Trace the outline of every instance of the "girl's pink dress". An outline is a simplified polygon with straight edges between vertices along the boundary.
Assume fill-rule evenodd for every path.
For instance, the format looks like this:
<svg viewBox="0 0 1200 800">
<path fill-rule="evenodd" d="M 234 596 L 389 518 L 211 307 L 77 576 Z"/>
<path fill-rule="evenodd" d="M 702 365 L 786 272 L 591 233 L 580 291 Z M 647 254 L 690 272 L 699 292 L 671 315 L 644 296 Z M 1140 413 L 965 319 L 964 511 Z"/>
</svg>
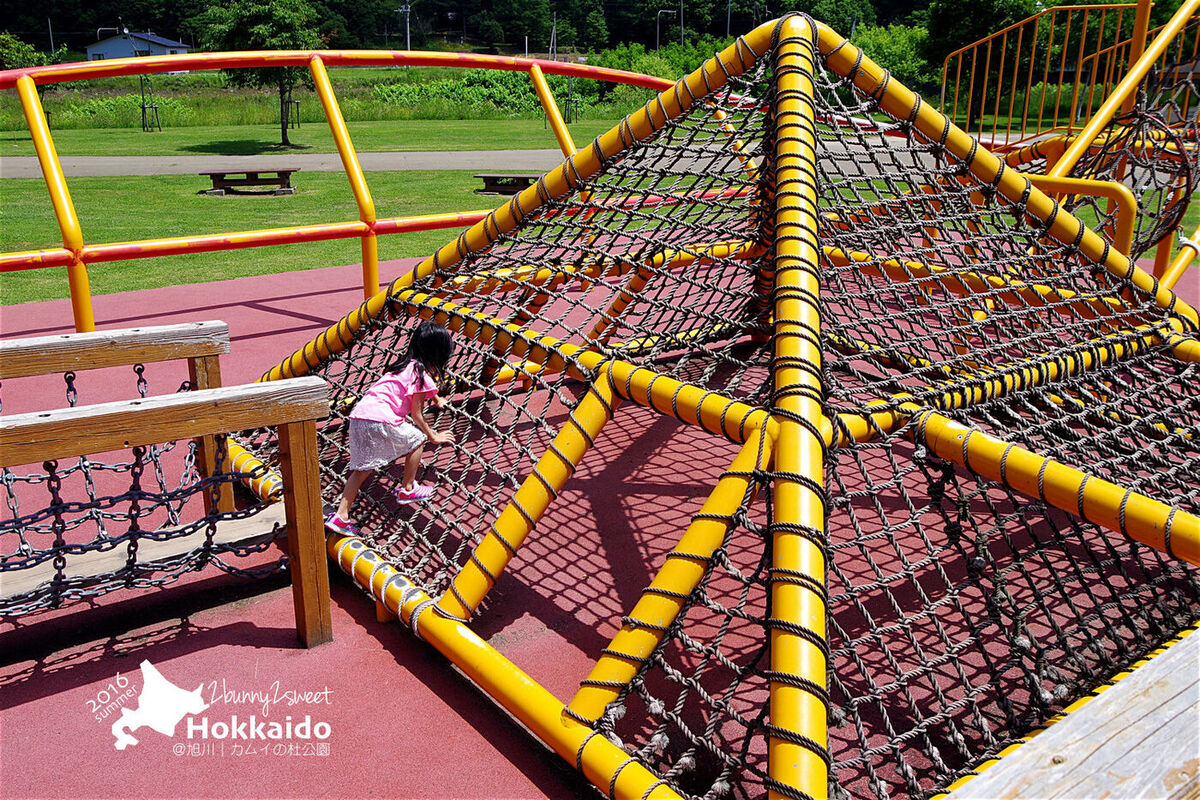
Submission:
<svg viewBox="0 0 1200 800">
<path fill-rule="evenodd" d="M 426 435 L 408 420 L 414 396 L 433 397 L 437 392 L 437 384 L 411 360 L 400 373 L 386 375 L 367 390 L 350 414 L 349 446 L 350 452 L 349 470 L 368 471 L 382 468 L 417 449 L 426 441 Z"/>
</svg>

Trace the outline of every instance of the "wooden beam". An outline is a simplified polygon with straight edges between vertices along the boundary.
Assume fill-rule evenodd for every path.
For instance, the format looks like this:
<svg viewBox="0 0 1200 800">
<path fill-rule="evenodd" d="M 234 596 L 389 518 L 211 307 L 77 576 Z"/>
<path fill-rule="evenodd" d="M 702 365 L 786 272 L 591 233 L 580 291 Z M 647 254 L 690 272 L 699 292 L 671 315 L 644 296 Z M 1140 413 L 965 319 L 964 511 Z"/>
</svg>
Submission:
<svg viewBox="0 0 1200 800">
<path fill-rule="evenodd" d="M 208 321 L 110 331 L 101 331 L 20 339 L 0 340 L 0 380 L 37 375 L 155 362 L 183 358 L 220 355 L 230 352 L 228 325 L 219 321 Z"/>
<path fill-rule="evenodd" d="M 13 466 L 90 453 L 98 453 L 181 439 L 323 418 L 328 415 L 328 385 L 318 377 L 303 378 L 229 387 L 0 417 L 0 466 Z"/>
<path fill-rule="evenodd" d="M 275 525 L 285 522 L 284 504 L 277 503 L 263 509 L 260 513 L 246 518 L 217 521 L 213 543 L 245 543 L 269 535 Z M 113 549 L 66 556 L 65 577 L 73 581 L 87 581 L 109 575 L 126 565 L 129 552 L 127 544 Z M 53 561 L 49 560 L 27 569 L 0 572 L 0 597 L 7 598 L 23 594 L 49 583 L 57 575 Z M 198 533 L 160 542 L 145 537 L 138 539 L 136 564 L 146 566 L 187 553 L 199 546 L 203 533 Z"/>
<path fill-rule="evenodd" d="M 202 390 L 218 388 L 222 386 L 219 355 L 211 355 L 192 356 L 188 358 L 189 380 L 192 390 Z M 218 445 L 224 446 L 224 436 L 205 435 L 197 438 L 199 449 L 197 455 L 202 477 L 209 477 L 216 474 Z M 205 494 L 205 503 L 208 513 L 233 511 L 234 507 L 234 499 L 231 485 L 223 483 L 218 486 L 215 501 L 211 493 Z M 227 458 L 224 471 L 229 471 L 229 459 Z"/>
</svg>

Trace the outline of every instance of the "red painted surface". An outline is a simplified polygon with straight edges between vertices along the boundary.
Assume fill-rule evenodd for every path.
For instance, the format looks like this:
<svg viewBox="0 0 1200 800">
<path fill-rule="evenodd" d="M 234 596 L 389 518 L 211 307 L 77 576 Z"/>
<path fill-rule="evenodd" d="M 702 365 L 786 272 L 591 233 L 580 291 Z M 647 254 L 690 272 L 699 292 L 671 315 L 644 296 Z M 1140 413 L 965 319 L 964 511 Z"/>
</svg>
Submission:
<svg viewBox="0 0 1200 800">
<path fill-rule="evenodd" d="M 336 797 L 575 798 L 589 792 L 583 780 L 463 679 L 434 651 L 396 623 L 376 623 L 373 603 L 338 573 L 332 578 L 334 642 L 307 652 L 296 645 L 290 589 L 279 580 L 256 585 L 208 570 L 162 589 L 117 593 L 0 625 L 0 798 L 55 797 Z M 562 700 L 569 700 L 633 603 L 734 454 L 733 445 L 626 403 L 491 596 L 473 628 Z M 232 352 L 221 359 L 225 384 L 250 380 L 362 301 L 359 267 L 353 266 L 95 298 L 100 329 L 221 318 L 230 324 Z M 134 733 L 141 743 L 117 752 L 110 728 L 119 710 L 98 721 L 97 697 L 121 676 L 140 689 L 143 658 L 183 690 L 202 689 L 209 723 L 262 716 L 257 702 L 221 690 L 278 694 L 330 691 L 321 702 L 272 706 L 271 719 L 310 717 L 331 725 L 328 756 L 267 752 L 248 755 L 244 740 L 215 741 L 188 740 L 185 718 L 172 738 L 144 727 Z M 0 327 L 5 337 L 71 332 L 67 300 L 5 308 Z M 4 382 L 4 414 L 65 402 L 60 377 Z M 80 374 L 81 403 L 132 396 L 134 376 L 126 369 Z M 184 376 L 179 365 L 165 365 L 150 375 L 151 393 L 171 392 Z M 414 262 L 386 263 L 382 278 L 389 280 Z"/>
<path fill-rule="evenodd" d="M 307 652 L 296 645 L 290 591 L 280 580 L 254 584 L 210 571 L 190 576 L 166 589 L 122 592 L 0 625 L 0 798 L 364 797 L 573 798 L 588 791 L 580 779 L 406 629 L 376 622 L 373 603 L 337 574 L 332 581 L 334 642 Z M 733 445 L 625 403 L 491 596 L 473 628 L 561 699 L 567 701 L 732 456 Z M 351 266 L 95 298 L 100 329 L 222 318 L 230 324 L 232 352 L 221 360 L 225 384 L 250 381 L 362 301 L 360 268 Z M 186 718 L 171 737 L 142 727 L 137 745 L 118 752 L 110 728 L 119 710 L 104 716 L 98 701 L 121 677 L 140 690 L 143 659 L 183 690 L 199 687 L 210 708 L 193 717 L 193 725 L 262 718 L 265 695 L 271 720 L 309 718 L 330 725 L 327 756 L 305 748 L 261 751 L 261 741 L 188 739 Z M 68 300 L 4 308 L 0 330 L 5 337 L 67 333 L 72 327 Z M 65 404 L 60 376 L 4 382 L 4 414 Z M 134 376 L 126 369 L 80 375 L 81 402 L 131 397 Z M 180 364 L 148 368 L 152 393 L 170 392 L 185 375 Z M 1181 289 L 1190 302 L 1200 301 L 1200 281 L 1189 275 Z M 416 262 L 386 262 L 381 278 L 388 281 Z"/>
</svg>

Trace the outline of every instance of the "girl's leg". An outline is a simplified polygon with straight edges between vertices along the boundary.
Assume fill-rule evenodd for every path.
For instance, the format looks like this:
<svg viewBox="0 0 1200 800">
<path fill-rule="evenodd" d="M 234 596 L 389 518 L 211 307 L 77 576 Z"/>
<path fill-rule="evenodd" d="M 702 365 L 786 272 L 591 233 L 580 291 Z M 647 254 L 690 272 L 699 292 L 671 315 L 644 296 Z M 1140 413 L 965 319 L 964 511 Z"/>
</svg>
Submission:
<svg viewBox="0 0 1200 800">
<path fill-rule="evenodd" d="M 349 474 L 346 480 L 340 502 L 336 513 L 342 520 L 350 521 L 350 509 L 362 486 L 370 474 L 369 472 L 353 470 Z"/>
<path fill-rule="evenodd" d="M 416 475 L 423 453 L 424 443 L 405 456 L 403 479 L 403 487 L 405 491 L 411 491 L 415 488 Z"/>
</svg>

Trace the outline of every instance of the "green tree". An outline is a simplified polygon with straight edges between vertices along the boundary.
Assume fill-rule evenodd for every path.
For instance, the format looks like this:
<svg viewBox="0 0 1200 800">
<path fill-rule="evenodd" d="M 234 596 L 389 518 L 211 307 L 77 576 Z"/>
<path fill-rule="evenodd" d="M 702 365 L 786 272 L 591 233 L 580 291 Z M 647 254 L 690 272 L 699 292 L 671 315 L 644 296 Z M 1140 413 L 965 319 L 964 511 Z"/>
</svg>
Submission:
<svg viewBox="0 0 1200 800">
<path fill-rule="evenodd" d="M 211 6 L 200 17 L 201 45 L 206 50 L 233 51 L 262 50 L 306 50 L 320 48 L 322 44 L 316 25 L 316 11 L 304 0 L 234 0 L 227 5 Z M 302 82 L 311 84 L 310 72 L 304 67 L 261 67 L 225 71 L 232 85 L 278 88 L 280 103 L 281 146 L 292 146 L 288 136 L 290 101 L 293 87 Z"/>
<path fill-rule="evenodd" d="M 1034 0 L 973 0 L 967 13 L 960 0 L 932 0 L 928 9 L 928 31 L 925 54 L 932 66 L 939 71 L 946 56 L 955 50 L 978 41 L 1007 26 L 1020 21 L 1035 13 Z M 988 98 L 984 97 L 986 87 L 996 85 L 989 78 L 989 70 L 977 69 L 971 73 L 971 94 L 969 127 L 978 121 L 983 107 Z"/>
<path fill-rule="evenodd" d="M 494 46 L 503 42 L 505 34 L 503 26 L 490 11 L 483 11 L 471 17 L 469 22 L 475 29 L 479 38 L 485 45 Z"/>
<path fill-rule="evenodd" d="M 0 35 L 0 70 L 24 68 L 59 63 L 64 60 L 66 53 L 66 45 L 61 46 L 53 53 L 48 54 L 41 51 L 17 37 L 4 30 Z"/>
<path fill-rule="evenodd" d="M 564 10 L 568 11 L 576 36 L 574 43 L 578 48 L 585 50 L 596 50 L 608 45 L 609 31 L 603 5 L 600 0 L 576 0 L 565 5 L 558 15 L 561 21 Z"/>
<path fill-rule="evenodd" d="M 523 44 L 525 35 L 529 37 L 530 48 L 543 48 L 549 45 L 552 13 L 549 0 L 511 0 L 510 2 L 496 3 L 494 7 L 494 13 L 498 22 L 502 25 L 507 40 L 515 45 Z"/>
<path fill-rule="evenodd" d="M 923 27 L 900 24 L 893 24 L 885 26 L 859 26 L 853 42 L 864 51 L 868 57 L 886 69 L 898 80 L 912 90 L 920 92 L 936 86 L 941 78 L 924 56 L 927 30 Z"/>
<path fill-rule="evenodd" d="M 2 31 L 0 35 L 0 70 L 15 69 L 61 63 L 66 60 L 67 52 L 66 44 L 61 46 L 54 52 L 48 54 L 41 51 L 7 31 Z M 39 98 L 45 93 L 46 85 L 35 85 Z"/>
<path fill-rule="evenodd" d="M 828 25 L 836 31 L 848 37 L 860 26 L 870 26 L 876 23 L 875 9 L 870 0 L 785 0 L 782 6 L 785 11 L 798 11 L 806 13 Z"/>
</svg>

